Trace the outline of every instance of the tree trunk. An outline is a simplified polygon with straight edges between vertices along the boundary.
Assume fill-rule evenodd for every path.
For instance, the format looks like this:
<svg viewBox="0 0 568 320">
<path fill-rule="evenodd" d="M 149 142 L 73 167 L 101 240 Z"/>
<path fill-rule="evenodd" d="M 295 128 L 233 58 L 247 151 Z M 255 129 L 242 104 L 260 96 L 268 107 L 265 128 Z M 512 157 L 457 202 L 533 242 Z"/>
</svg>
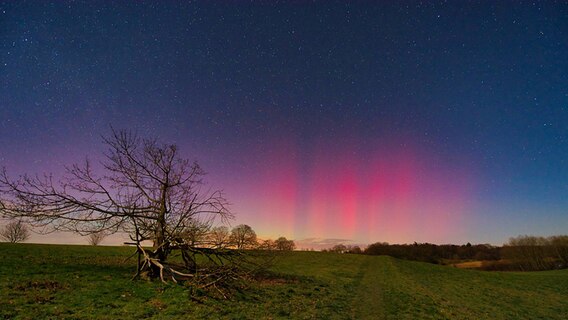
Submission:
<svg viewBox="0 0 568 320">
<path fill-rule="evenodd" d="M 166 198 L 167 178 L 166 180 L 166 185 L 162 186 L 159 212 L 157 220 L 156 228 L 156 232 L 154 242 L 154 250 L 157 254 L 156 258 L 160 261 L 165 261 L 167 258 L 167 251 L 164 245 L 165 240 L 166 222 Z"/>
</svg>

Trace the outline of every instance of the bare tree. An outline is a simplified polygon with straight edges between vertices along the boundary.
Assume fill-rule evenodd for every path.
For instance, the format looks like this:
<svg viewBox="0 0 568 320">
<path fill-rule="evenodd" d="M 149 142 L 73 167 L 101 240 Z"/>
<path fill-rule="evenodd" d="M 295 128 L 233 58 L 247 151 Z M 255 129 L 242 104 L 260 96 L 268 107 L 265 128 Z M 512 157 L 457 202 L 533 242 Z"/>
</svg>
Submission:
<svg viewBox="0 0 568 320">
<path fill-rule="evenodd" d="M 276 249 L 276 245 L 274 240 L 268 239 L 264 240 L 259 244 L 259 249 L 264 250 L 272 250 Z"/>
<path fill-rule="evenodd" d="M 255 232 L 250 226 L 245 224 L 241 224 L 233 228 L 231 232 L 231 242 L 235 245 L 237 249 L 251 249 L 256 247 L 258 243 L 257 242 L 257 237 Z"/>
<path fill-rule="evenodd" d="M 526 235 L 519 236 L 510 238 L 507 244 L 503 248 L 503 252 L 506 258 L 516 261 L 521 269 L 525 271 L 538 270 L 547 270 L 550 266 L 546 258 L 547 256 L 547 242 L 546 238 Z"/>
<path fill-rule="evenodd" d="M 208 235 L 208 238 L 210 242 L 210 245 L 215 248 L 222 248 L 230 244 L 230 233 L 228 227 L 224 226 L 219 226 L 212 228 Z"/>
<path fill-rule="evenodd" d="M 203 247 L 197 242 L 187 238 L 197 226 L 206 233 L 214 223 L 225 222 L 232 217 L 222 192 L 206 189 L 202 181 L 204 172 L 198 164 L 181 158 L 176 145 L 159 144 L 155 139 L 143 139 L 131 132 L 113 130 L 111 135 L 102 139 L 107 149 L 98 169 L 88 159 L 81 165 L 76 164 L 66 168 L 66 175 L 58 180 L 49 175 L 31 177 L 26 175 L 11 180 L 4 168 L 0 174 L 0 213 L 6 216 L 19 218 L 48 232 L 61 230 L 77 232 L 84 235 L 103 232 L 107 234 L 121 231 L 129 234 L 133 244 L 137 247 L 138 258 L 137 277 L 142 273 L 150 277 L 170 278 L 175 282 L 179 280 L 190 280 L 212 283 L 206 276 L 226 277 L 227 272 L 219 273 L 219 269 L 228 269 L 227 262 L 233 258 L 235 253 Z M 204 268 L 218 267 L 216 271 L 199 272 L 200 277 L 196 276 L 196 255 L 204 255 L 209 263 Z M 169 254 L 175 250 L 180 251 L 184 264 L 176 264 L 168 261 Z M 143 247 L 142 242 L 148 240 L 154 241 L 152 250 Z"/>
<path fill-rule="evenodd" d="M 343 244 L 336 244 L 338 245 L 334 245 L 331 249 L 329 249 L 330 252 L 343 253 L 347 251 L 347 246 Z"/>
<path fill-rule="evenodd" d="M 353 246 L 347 246 L 347 252 L 350 253 L 355 254 L 359 254 L 363 253 L 363 251 L 359 246 L 355 245 Z"/>
<path fill-rule="evenodd" d="M 209 245 L 208 241 L 207 236 L 211 227 L 208 223 L 199 221 L 195 221 L 192 223 L 188 224 L 184 231 L 180 234 L 184 241 L 190 245 L 194 247 L 205 247 Z"/>
<path fill-rule="evenodd" d="M 284 237 L 280 237 L 276 240 L 275 241 L 275 245 L 277 249 L 277 250 L 286 251 L 292 251 L 294 250 L 296 246 L 293 240 L 289 240 Z"/>
<path fill-rule="evenodd" d="M 102 232 L 94 232 L 88 235 L 88 243 L 91 245 L 96 246 L 100 244 L 104 239 L 106 236 L 105 232 L 101 231 Z"/>
<path fill-rule="evenodd" d="M 568 267 L 568 235 L 561 235 L 557 236 L 552 236 L 548 238 L 550 245 L 552 250 L 553 256 L 561 262 L 563 267 Z"/>
<path fill-rule="evenodd" d="M 30 232 L 28 226 L 20 220 L 16 220 L 9 223 L 3 227 L 0 231 L 0 238 L 8 242 L 15 243 L 26 241 L 30 236 Z"/>
</svg>

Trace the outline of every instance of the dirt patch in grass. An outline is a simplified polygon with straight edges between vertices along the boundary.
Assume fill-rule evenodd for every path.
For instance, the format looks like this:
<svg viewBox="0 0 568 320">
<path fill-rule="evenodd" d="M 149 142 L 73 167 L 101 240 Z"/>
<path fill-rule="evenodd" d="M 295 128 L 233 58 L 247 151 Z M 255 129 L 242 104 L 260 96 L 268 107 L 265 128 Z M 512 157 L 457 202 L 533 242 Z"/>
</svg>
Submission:
<svg viewBox="0 0 568 320">
<path fill-rule="evenodd" d="M 150 301 L 146 302 L 154 308 L 161 311 L 167 308 L 167 304 L 162 301 L 159 299 L 153 298 L 155 299 L 148 300 Z"/>
</svg>

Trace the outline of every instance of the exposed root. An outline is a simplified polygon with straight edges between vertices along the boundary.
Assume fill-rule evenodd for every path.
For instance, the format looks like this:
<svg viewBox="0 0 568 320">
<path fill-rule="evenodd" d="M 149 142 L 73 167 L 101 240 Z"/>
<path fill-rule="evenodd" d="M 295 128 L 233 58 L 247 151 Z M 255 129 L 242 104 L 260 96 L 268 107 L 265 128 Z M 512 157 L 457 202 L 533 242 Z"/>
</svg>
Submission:
<svg viewBox="0 0 568 320">
<path fill-rule="evenodd" d="M 182 243 L 169 244 L 168 253 L 179 251 L 184 264 L 176 264 L 159 258 L 162 247 L 152 250 L 143 248 L 139 243 L 128 243 L 135 244 L 137 249 L 133 256 L 138 255 L 137 271 L 133 279 L 139 278 L 143 273 L 151 278 L 159 279 L 164 283 L 171 281 L 175 283 L 182 283 L 195 289 L 202 290 L 212 290 L 224 298 L 228 297 L 228 290 L 232 283 L 241 283 L 245 280 L 251 279 L 252 274 L 272 263 L 273 256 L 265 252 L 256 255 L 252 252 L 224 249 L 198 248 Z M 198 260 L 202 265 L 197 265 Z"/>
</svg>

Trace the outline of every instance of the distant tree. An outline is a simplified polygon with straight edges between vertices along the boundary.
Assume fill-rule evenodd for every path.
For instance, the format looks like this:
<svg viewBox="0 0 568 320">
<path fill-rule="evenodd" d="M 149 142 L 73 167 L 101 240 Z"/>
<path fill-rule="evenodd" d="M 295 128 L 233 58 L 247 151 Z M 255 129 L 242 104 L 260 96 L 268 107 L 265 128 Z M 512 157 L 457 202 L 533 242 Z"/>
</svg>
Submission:
<svg viewBox="0 0 568 320">
<path fill-rule="evenodd" d="M 356 246 L 348 246 L 347 249 L 347 253 L 357 254 L 361 254 L 362 253 L 362 249 L 358 246 L 354 245 Z"/>
<path fill-rule="evenodd" d="M 211 283 L 213 277 L 226 279 L 228 274 L 211 270 L 227 270 L 227 259 L 234 258 L 225 251 L 195 246 L 191 236 L 188 242 L 186 235 L 192 235 L 194 226 L 204 226 L 208 229 L 218 222 L 225 222 L 232 217 L 222 192 L 202 187 L 204 172 L 198 164 L 182 157 L 176 145 L 158 143 L 155 139 L 144 139 L 130 131 L 112 131 L 111 135 L 103 138 L 106 150 L 99 166 L 95 167 L 90 161 L 69 166 L 65 175 L 58 180 L 49 175 L 27 176 L 11 179 L 4 168 L 0 173 L 0 215 L 23 220 L 27 223 L 47 231 L 70 231 L 86 234 L 103 231 L 108 233 L 127 232 L 137 249 L 138 259 L 136 276 L 145 275 L 151 278 L 167 279 Z M 196 254 L 210 257 L 213 255 L 224 259 L 198 259 L 198 261 L 220 261 L 214 268 L 210 263 L 202 266 L 212 271 L 208 273 L 200 269 L 199 276 L 193 272 L 195 263 L 191 258 Z M 168 256 L 174 252 L 181 254 L 184 264 L 169 261 Z M 148 240 L 153 242 L 153 248 L 147 248 L 141 244 Z"/>
<path fill-rule="evenodd" d="M 261 250 L 275 250 L 276 248 L 275 241 L 271 239 L 268 239 L 260 241 L 258 248 Z"/>
<path fill-rule="evenodd" d="M 206 223 L 199 221 L 194 221 L 188 224 L 184 231 L 180 233 L 180 237 L 184 240 L 183 241 L 193 247 L 202 247 L 207 246 L 208 242 L 208 237 L 210 226 Z"/>
<path fill-rule="evenodd" d="M 523 235 L 521 236 L 510 238 L 507 244 L 503 248 L 503 250 L 505 257 L 516 262 L 522 270 L 528 271 L 533 270 L 545 270 L 551 267 L 547 261 L 547 240 L 542 237 Z"/>
<path fill-rule="evenodd" d="M 104 239 L 107 235 L 103 232 L 102 231 L 98 232 L 95 232 L 88 235 L 88 243 L 91 245 L 96 246 L 100 244 Z"/>
<path fill-rule="evenodd" d="M 471 248 L 474 253 L 473 259 L 476 260 L 500 260 L 501 258 L 501 252 L 500 248 L 489 244 L 479 244 L 477 245 L 476 245 Z M 462 257 L 462 259 L 470 259 L 470 258 L 469 254 L 468 256 Z"/>
<path fill-rule="evenodd" d="M 230 241 L 230 233 L 228 227 L 224 226 L 219 226 L 212 228 L 210 232 L 209 233 L 209 240 L 211 244 L 212 247 L 217 248 L 223 248 L 229 245 Z"/>
<path fill-rule="evenodd" d="M 257 242 L 257 237 L 255 232 L 250 226 L 245 224 L 241 224 L 233 228 L 231 232 L 231 241 L 237 249 L 251 249 L 256 247 L 258 243 Z"/>
<path fill-rule="evenodd" d="M 568 267 L 568 235 L 564 235 L 560 236 L 553 236 L 548 239 L 550 245 L 552 250 L 552 254 L 562 265 L 562 267 Z"/>
<path fill-rule="evenodd" d="M 25 241 L 30 237 L 29 227 L 20 220 L 11 221 L 0 230 L 0 238 L 6 241 L 6 242 L 17 243 Z"/>
<path fill-rule="evenodd" d="M 348 247 L 343 244 L 338 244 L 334 246 L 330 249 L 331 252 L 342 253 L 346 252 Z"/>
<path fill-rule="evenodd" d="M 280 237 L 276 240 L 275 241 L 275 245 L 277 250 L 286 251 L 292 251 L 294 250 L 296 246 L 293 240 L 289 240 L 284 237 Z"/>
</svg>

